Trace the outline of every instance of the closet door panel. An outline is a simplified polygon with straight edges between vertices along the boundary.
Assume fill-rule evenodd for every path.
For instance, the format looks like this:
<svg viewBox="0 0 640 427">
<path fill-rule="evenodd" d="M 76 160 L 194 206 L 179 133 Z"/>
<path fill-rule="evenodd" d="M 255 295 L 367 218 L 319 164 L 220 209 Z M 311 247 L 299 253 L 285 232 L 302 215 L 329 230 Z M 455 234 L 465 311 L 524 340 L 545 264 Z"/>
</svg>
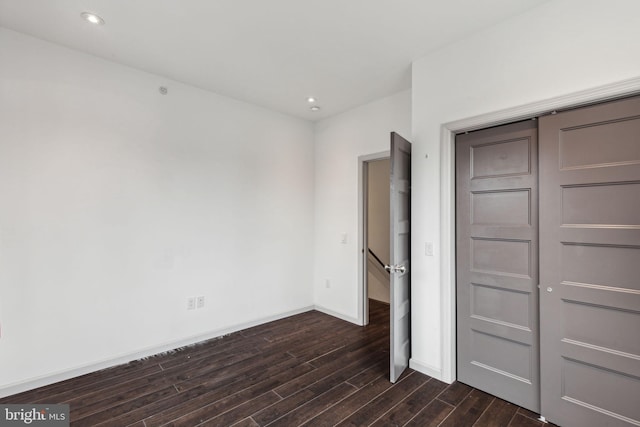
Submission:
<svg viewBox="0 0 640 427">
<path fill-rule="evenodd" d="M 538 284 L 537 239 L 537 130 L 534 120 L 460 135 L 456 138 L 457 204 L 457 317 L 458 380 L 539 413 Z"/>
<path fill-rule="evenodd" d="M 541 409 L 544 416 L 551 421 L 566 426 L 639 426 L 640 419 L 640 286 L 640 97 L 544 116 L 540 121 L 540 254 Z"/>
</svg>

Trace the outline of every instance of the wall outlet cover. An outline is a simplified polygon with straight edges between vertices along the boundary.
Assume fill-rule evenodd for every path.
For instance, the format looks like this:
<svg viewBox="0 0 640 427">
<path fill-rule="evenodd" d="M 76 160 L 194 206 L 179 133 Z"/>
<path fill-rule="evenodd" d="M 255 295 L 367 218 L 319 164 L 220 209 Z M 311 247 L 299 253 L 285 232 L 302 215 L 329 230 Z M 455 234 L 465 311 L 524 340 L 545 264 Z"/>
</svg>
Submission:
<svg viewBox="0 0 640 427">
<path fill-rule="evenodd" d="M 428 256 L 433 256 L 434 254 L 434 246 L 433 242 L 426 242 L 425 245 L 425 255 Z"/>
</svg>

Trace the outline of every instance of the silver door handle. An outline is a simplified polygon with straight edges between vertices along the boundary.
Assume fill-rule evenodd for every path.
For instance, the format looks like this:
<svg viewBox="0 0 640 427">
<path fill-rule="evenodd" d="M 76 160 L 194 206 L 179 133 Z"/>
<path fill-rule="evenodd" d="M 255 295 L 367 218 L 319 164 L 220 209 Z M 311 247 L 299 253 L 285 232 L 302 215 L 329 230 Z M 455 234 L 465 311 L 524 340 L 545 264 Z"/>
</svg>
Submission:
<svg viewBox="0 0 640 427">
<path fill-rule="evenodd" d="M 404 265 L 397 265 L 393 266 L 385 265 L 384 269 L 391 273 L 403 273 L 407 270 L 406 269 Z"/>
</svg>

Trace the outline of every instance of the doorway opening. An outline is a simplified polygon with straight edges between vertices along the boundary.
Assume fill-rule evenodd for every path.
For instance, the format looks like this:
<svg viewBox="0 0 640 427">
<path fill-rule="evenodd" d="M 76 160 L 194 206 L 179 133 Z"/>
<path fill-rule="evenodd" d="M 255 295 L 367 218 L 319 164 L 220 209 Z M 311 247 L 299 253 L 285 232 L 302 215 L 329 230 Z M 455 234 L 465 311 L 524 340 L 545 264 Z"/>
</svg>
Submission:
<svg viewBox="0 0 640 427">
<path fill-rule="evenodd" d="M 363 326 L 369 324 L 369 298 L 388 305 L 390 301 L 390 274 L 384 267 L 390 263 L 390 240 L 389 228 L 390 204 L 389 193 L 390 171 L 390 152 L 385 152 L 359 157 L 360 175 L 360 218 L 359 225 L 361 261 L 359 266 L 361 305 L 360 319 Z"/>
<path fill-rule="evenodd" d="M 366 230 L 367 246 L 365 254 L 367 258 L 366 267 L 366 279 L 367 283 L 366 290 L 369 300 L 375 300 L 386 304 L 390 304 L 390 275 L 384 266 L 390 264 L 390 195 L 389 191 L 390 169 L 390 158 L 367 162 L 367 183 Z"/>
</svg>

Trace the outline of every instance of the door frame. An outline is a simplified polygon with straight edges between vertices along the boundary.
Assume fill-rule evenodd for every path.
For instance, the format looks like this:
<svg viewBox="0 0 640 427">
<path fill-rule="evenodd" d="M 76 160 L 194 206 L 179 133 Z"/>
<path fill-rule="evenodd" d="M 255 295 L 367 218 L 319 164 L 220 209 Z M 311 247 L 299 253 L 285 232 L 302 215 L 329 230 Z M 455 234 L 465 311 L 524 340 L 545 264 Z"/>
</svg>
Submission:
<svg viewBox="0 0 640 427">
<path fill-rule="evenodd" d="M 358 156 L 358 249 L 359 253 L 358 272 L 358 319 L 359 325 L 364 326 L 369 323 L 367 271 L 367 254 L 366 249 L 368 248 L 367 229 L 368 224 L 367 217 L 368 191 L 368 163 L 381 160 L 390 159 L 390 150 Z"/>
<path fill-rule="evenodd" d="M 451 383 L 457 379 L 456 365 L 456 257 L 455 234 L 456 219 L 455 214 L 455 134 L 528 119 L 549 113 L 556 110 L 574 108 L 624 97 L 640 94 L 640 77 L 638 77 L 561 96 L 450 122 L 442 124 L 440 128 L 440 201 L 441 207 L 440 211 L 441 225 L 440 233 L 441 251 L 440 274 L 441 280 L 440 305 L 443 309 L 441 311 L 441 380 Z"/>
</svg>

